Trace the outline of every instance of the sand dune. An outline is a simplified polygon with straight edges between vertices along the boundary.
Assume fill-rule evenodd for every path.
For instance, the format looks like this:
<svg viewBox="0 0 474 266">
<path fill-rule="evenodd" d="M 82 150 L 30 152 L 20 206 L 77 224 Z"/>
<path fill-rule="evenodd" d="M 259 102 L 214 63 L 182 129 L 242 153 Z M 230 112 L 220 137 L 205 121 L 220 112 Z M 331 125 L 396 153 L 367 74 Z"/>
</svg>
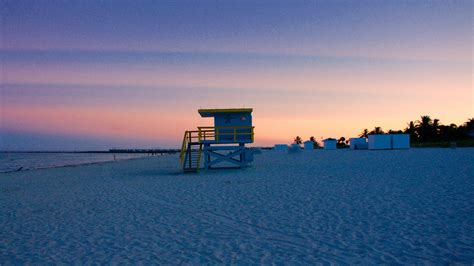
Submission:
<svg viewBox="0 0 474 266">
<path fill-rule="evenodd" d="M 422 149 L 379 151 L 319 151 L 288 154 L 269 151 L 256 155 L 252 167 L 241 170 L 210 171 L 199 174 L 181 174 L 177 156 L 171 155 L 89 165 L 0 174 L 0 263 L 151 263 L 237 263 L 241 264 L 296 263 L 308 264 L 329 262 L 374 264 L 387 263 L 411 264 L 416 263 L 459 263 L 472 264 L 474 260 L 474 149 Z"/>
</svg>

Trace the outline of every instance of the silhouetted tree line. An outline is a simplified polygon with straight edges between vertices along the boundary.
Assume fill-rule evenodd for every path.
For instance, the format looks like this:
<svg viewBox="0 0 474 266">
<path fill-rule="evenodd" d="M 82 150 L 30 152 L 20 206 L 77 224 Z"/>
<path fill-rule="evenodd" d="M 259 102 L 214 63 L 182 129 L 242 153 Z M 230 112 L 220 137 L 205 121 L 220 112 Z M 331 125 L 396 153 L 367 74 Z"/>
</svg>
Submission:
<svg viewBox="0 0 474 266">
<path fill-rule="evenodd" d="M 412 142 L 420 142 L 418 143 L 430 142 L 453 141 L 469 139 L 474 137 L 474 118 L 470 118 L 463 124 L 459 126 L 453 123 L 446 125 L 441 124 L 439 119 L 433 119 L 429 116 L 425 115 L 420 117 L 420 120 L 412 121 L 408 122 L 406 128 L 402 130 L 389 130 L 388 132 L 384 132 L 381 127 L 376 127 L 371 131 L 365 129 L 360 133 L 359 137 L 366 137 L 371 134 L 410 134 L 410 138 Z"/>
<path fill-rule="evenodd" d="M 453 123 L 446 125 L 441 124 L 439 119 L 433 119 L 429 116 L 425 115 L 420 117 L 420 120 L 412 121 L 408 122 L 406 128 L 402 130 L 389 130 L 386 132 L 380 127 L 376 127 L 372 130 L 364 129 L 358 136 L 367 138 L 370 134 L 410 134 L 410 138 L 411 142 L 416 143 L 441 142 L 462 141 L 460 140 L 474 139 L 474 118 L 470 118 L 466 122 L 459 126 Z M 340 137 L 337 141 L 338 148 L 343 148 L 348 147 L 349 140 L 344 137 Z M 294 138 L 294 144 L 302 144 L 303 140 L 299 135 Z M 319 144 L 312 135 L 309 140 L 314 143 L 314 148 L 320 148 Z"/>
</svg>

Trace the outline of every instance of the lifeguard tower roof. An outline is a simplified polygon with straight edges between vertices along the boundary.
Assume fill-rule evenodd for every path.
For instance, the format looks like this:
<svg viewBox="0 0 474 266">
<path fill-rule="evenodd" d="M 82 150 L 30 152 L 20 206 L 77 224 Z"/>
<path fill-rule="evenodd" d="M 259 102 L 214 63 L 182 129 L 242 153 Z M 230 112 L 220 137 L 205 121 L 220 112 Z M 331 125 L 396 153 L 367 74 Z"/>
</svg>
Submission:
<svg viewBox="0 0 474 266">
<path fill-rule="evenodd" d="M 254 110 L 251 108 L 230 108 L 225 109 L 200 109 L 198 110 L 199 114 L 203 117 L 213 117 L 217 115 L 220 115 L 230 113 L 250 113 Z"/>
</svg>

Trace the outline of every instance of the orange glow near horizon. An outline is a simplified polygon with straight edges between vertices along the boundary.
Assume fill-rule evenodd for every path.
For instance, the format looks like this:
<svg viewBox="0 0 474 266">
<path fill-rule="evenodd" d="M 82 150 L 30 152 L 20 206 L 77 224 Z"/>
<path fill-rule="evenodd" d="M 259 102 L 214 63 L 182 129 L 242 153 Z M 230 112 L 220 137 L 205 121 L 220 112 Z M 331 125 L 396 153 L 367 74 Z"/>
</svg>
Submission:
<svg viewBox="0 0 474 266">
<path fill-rule="evenodd" d="M 166 143 L 165 147 L 179 147 L 183 132 L 187 130 L 194 129 L 198 126 L 212 125 L 212 119 L 201 118 L 196 109 L 178 110 L 167 112 L 158 108 L 143 107 L 145 108 L 122 108 L 53 106 L 15 106 L 3 105 L 3 118 L 2 127 L 28 132 L 47 134 L 60 134 L 66 136 L 88 136 L 119 139 L 123 138 L 147 140 L 151 143 Z M 371 129 L 376 126 L 380 126 L 384 129 L 403 129 L 409 120 L 416 120 L 419 116 L 413 116 L 401 122 L 397 110 L 387 109 L 372 113 L 364 114 L 367 109 L 363 111 L 355 111 L 343 110 L 338 114 L 328 115 L 316 113 L 312 116 L 312 108 L 301 112 L 297 109 L 292 110 L 294 114 L 289 113 L 284 116 L 275 116 L 270 112 L 256 108 L 253 113 L 256 136 L 254 146 L 271 146 L 276 143 L 290 143 L 295 136 L 301 136 L 304 140 L 314 135 L 317 140 L 328 137 L 339 137 L 343 136 L 347 138 L 356 136 L 365 128 Z M 461 119 L 457 120 L 436 116 L 432 117 L 442 118 L 442 122 L 462 124 L 465 120 Z M 366 122 L 372 120 L 372 125 Z M 333 117 L 342 117 L 337 120 Z"/>
<path fill-rule="evenodd" d="M 145 109 L 139 110 L 109 110 L 102 108 L 74 108 L 62 106 L 48 107 L 38 107 L 20 106 L 13 107 L 5 106 L 3 113 L 5 117 L 4 124 L 7 128 L 13 128 L 30 132 L 35 132 L 70 135 L 76 135 L 80 136 L 85 135 L 104 137 L 121 138 L 130 137 L 138 139 L 155 140 L 160 139 L 171 140 L 175 139 L 177 135 L 181 135 L 188 124 L 193 123 L 192 119 L 184 119 L 179 122 L 176 121 L 175 114 L 163 114 L 156 110 L 149 110 Z"/>
<path fill-rule="evenodd" d="M 243 69 L 234 72 L 214 66 L 188 66 L 183 70 L 173 66 L 160 66 L 156 68 L 127 68 L 121 65 L 82 64 L 74 65 L 56 64 L 43 66 L 8 64 L 3 74 L 5 84 L 26 84 L 25 93 L 15 91 L 2 97 L 2 128 L 36 133 L 61 134 L 68 136 L 85 136 L 140 139 L 167 146 L 178 147 L 184 131 L 203 125 L 212 125 L 212 120 L 200 118 L 196 109 L 203 107 L 253 107 L 256 130 L 256 146 L 270 146 L 276 143 L 289 143 L 297 134 L 305 139 L 315 136 L 318 141 L 322 137 L 353 137 L 365 128 L 380 126 L 384 129 L 404 129 L 408 121 L 418 119 L 420 115 L 428 114 L 444 123 L 464 123 L 473 112 L 472 77 L 467 69 L 457 63 L 450 65 L 407 65 L 404 69 L 392 64 L 378 71 L 377 66 L 367 66 L 351 71 L 349 66 L 328 69 L 308 66 L 301 68 L 292 67 Z M 58 87 L 51 92 L 51 84 Z M 77 100 L 73 93 L 78 93 Z"/>
</svg>

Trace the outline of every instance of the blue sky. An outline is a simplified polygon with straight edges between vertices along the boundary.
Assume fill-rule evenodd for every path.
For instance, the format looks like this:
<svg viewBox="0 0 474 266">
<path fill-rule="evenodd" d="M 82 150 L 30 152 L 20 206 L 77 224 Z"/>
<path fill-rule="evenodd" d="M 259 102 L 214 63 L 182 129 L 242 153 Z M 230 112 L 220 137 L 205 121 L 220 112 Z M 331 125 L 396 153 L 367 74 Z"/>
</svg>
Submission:
<svg viewBox="0 0 474 266">
<path fill-rule="evenodd" d="M 473 115 L 472 70 L 472 1 L 76 1 L 2 1 L 0 56 L 1 63 L 0 98 L 2 116 L 0 149 L 35 149 L 24 137 L 44 136 L 41 149 L 55 149 L 67 140 L 77 149 L 108 145 L 178 147 L 183 131 L 203 124 L 196 111 L 201 107 L 253 107 L 257 132 L 256 145 L 290 141 L 295 135 L 325 137 L 353 136 L 366 127 L 403 128 L 407 122 L 425 114 L 439 118 L 446 123 L 461 123 Z M 66 116 L 74 116 L 74 122 Z"/>
</svg>

